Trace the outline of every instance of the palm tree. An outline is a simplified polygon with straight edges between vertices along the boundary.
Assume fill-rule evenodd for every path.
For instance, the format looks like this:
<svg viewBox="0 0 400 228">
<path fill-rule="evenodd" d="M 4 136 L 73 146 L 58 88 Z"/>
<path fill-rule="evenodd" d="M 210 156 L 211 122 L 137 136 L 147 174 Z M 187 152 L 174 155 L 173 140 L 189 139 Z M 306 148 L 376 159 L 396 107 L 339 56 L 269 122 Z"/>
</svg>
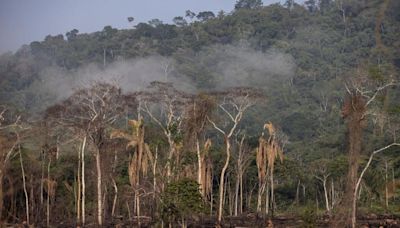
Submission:
<svg viewBox="0 0 400 228">
<path fill-rule="evenodd" d="M 136 148 L 135 152 L 132 156 L 129 163 L 128 170 L 129 179 L 131 187 L 135 190 L 135 206 L 137 218 L 139 219 L 140 213 L 140 201 L 139 197 L 138 186 L 140 183 L 140 174 L 142 173 L 143 177 L 147 175 L 148 165 L 149 161 L 153 164 L 153 157 L 151 153 L 148 145 L 144 141 L 144 130 L 143 119 L 139 117 L 138 120 L 128 120 L 128 125 L 132 127 L 132 133 L 130 134 L 120 130 L 116 130 L 112 131 L 110 137 L 111 139 L 120 138 L 128 140 L 126 147 L 127 149 L 131 147 Z"/>
<path fill-rule="evenodd" d="M 283 151 L 282 140 L 278 137 L 276 129 L 272 123 L 270 121 L 264 125 L 264 129 L 268 129 L 269 136 L 268 140 L 264 140 L 264 132 L 259 140 L 259 146 L 257 150 L 256 156 L 256 160 L 258 169 L 259 183 L 259 189 L 257 211 L 261 212 L 261 200 L 265 190 L 267 190 L 266 197 L 266 213 L 269 214 L 269 206 L 272 205 L 272 212 L 275 204 L 274 197 L 274 175 L 273 177 L 275 160 L 279 157 L 280 161 L 283 162 Z M 268 189 L 267 182 L 268 176 L 269 178 L 270 189 Z"/>
</svg>

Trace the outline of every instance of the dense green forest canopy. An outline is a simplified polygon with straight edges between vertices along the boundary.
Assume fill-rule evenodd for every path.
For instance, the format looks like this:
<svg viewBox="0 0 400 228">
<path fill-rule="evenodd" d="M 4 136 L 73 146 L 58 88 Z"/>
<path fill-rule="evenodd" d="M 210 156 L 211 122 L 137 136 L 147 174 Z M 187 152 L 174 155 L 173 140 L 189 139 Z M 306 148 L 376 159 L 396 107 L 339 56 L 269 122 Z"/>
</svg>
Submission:
<svg viewBox="0 0 400 228">
<path fill-rule="evenodd" d="M 27 179 L 31 186 L 40 185 L 40 180 L 32 180 L 33 176 L 40 177 L 45 163 L 53 180 L 58 183 L 53 198 L 67 207 L 62 209 L 52 203 L 52 210 L 63 210 L 69 219 L 74 219 L 76 182 L 80 175 L 75 170 L 78 163 L 77 153 L 83 142 L 70 144 L 67 138 L 85 134 L 91 142 L 87 149 L 96 155 L 87 157 L 88 175 L 95 178 L 95 157 L 102 154 L 104 173 L 111 172 L 111 177 L 104 177 L 103 191 L 108 193 L 103 211 L 106 217 L 118 213 L 127 217 L 130 212 L 122 201 L 142 198 L 143 205 L 153 197 L 163 199 L 169 206 L 150 203 L 150 209 L 143 209 L 143 214 L 178 220 L 189 215 L 188 210 L 194 210 L 198 213 L 216 213 L 218 203 L 209 196 L 218 197 L 219 174 L 223 170 L 227 135 L 221 135 L 211 123 L 215 121 L 229 128 L 230 116 L 224 115 L 236 108 L 218 109 L 219 95 L 236 87 L 249 88 L 260 91 L 261 100 L 247 109 L 232 139 L 232 161 L 227 168 L 225 214 L 234 214 L 235 177 L 242 175 L 242 196 L 246 194 L 246 205 L 241 205 L 240 213 L 256 211 L 256 200 L 259 173 L 255 153 L 265 123 L 271 120 L 280 136 L 278 140 L 285 157 L 284 161 L 275 163 L 275 208 L 281 212 L 294 212 L 298 208 L 316 204 L 324 211 L 326 181 L 332 188 L 328 208 L 334 209 L 345 188 L 348 169 L 349 132 L 344 117 L 347 92 L 354 89 L 372 99 L 367 111 L 368 119 L 364 124 L 363 144 L 360 157 L 360 172 L 371 152 L 398 140 L 400 125 L 400 88 L 395 85 L 399 78 L 400 64 L 400 2 L 395 0 L 384 1 L 374 0 L 308 0 L 301 5 L 291 1 L 263 6 L 261 0 L 238 0 L 232 12 L 193 12 L 189 10 L 173 19 L 173 24 L 164 23 L 158 19 L 134 24 L 134 15 L 126 19 L 133 24 L 131 29 L 118 29 L 108 26 L 95 33 L 81 33 L 75 29 L 60 35 L 47 35 L 43 41 L 36 41 L 22 47 L 14 53 L 5 53 L 0 56 L 0 104 L 32 126 L 34 133 L 29 133 L 20 151 L 25 160 Z M 185 188 L 192 192 L 194 187 L 190 180 L 179 178 L 191 167 L 196 170 L 197 158 L 193 150 L 195 142 L 188 143 L 187 133 L 179 130 L 184 121 L 178 117 L 185 110 L 179 106 L 190 99 L 218 111 L 197 116 L 196 120 L 207 125 L 196 137 L 210 138 L 212 142 L 202 160 L 212 168 L 211 174 L 213 185 L 203 195 L 189 194 L 190 207 L 172 194 L 187 194 L 178 189 Z M 387 199 L 388 173 L 394 187 L 400 177 L 399 148 L 392 147 L 372 160 L 371 167 L 365 174 L 359 201 L 366 211 L 399 213 L 400 193 L 392 192 L 389 207 L 384 206 Z M 13 185 L 13 193 L 4 195 L 4 210 L 0 212 L 0 220 L 22 222 L 24 214 L 24 200 L 17 155 L 4 170 L 6 177 L 2 188 L 10 189 Z M 132 182 L 130 172 L 138 173 L 154 165 L 156 149 L 160 160 L 160 166 L 181 166 L 171 171 L 178 178 L 161 193 L 163 187 L 154 188 L 154 195 L 143 193 L 140 197 L 128 187 L 140 184 L 143 189 L 151 189 L 151 177 L 157 176 L 162 183 L 171 183 L 154 174 L 139 174 L 143 181 Z M 88 109 L 76 106 L 79 99 L 90 98 L 94 94 L 112 95 L 103 91 L 113 91 L 116 95 L 109 100 L 97 101 L 111 106 L 98 108 L 101 113 L 107 112 L 110 116 L 96 123 L 77 121 L 60 124 L 60 108 L 64 116 L 72 119 L 72 113 L 89 113 Z M 134 169 L 127 165 L 132 152 L 123 139 L 127 139 L 149 160 Z M 52 163 L 39 152 L 44 144 L 61 145 L 61 159 Z M 87 210 L 95 216 L 95 183 L 87 182 Z M 161 112 L 160 123 L 150 115 L 172 104 L 176 110 L 171 115 Z M 109 135 L 111 126 L 126 132 L 117 139 L 102 139 L 103 135 Z M 176 164 L 168 159 L 166 154 L 181 147 L 183 152 Z M 121 197 L 116 210 L 113 205 L 113 190 L 112 186 L 119 186 Z M 179 94 L 179 98 L 156 99 L 160 91 Z M 208 204 L 195 206 L 192 202 L 197 200 L 207 194 Z M 158 102 L 161 106 L 138 106 L 138 97 L 150 104 Z M 117 86 L 109 90 L 106 84 L 97 91 L 95 81 Z M 39 210 L 38 217 L 31 216 L 38 224 L 45 212 Z M 114 151 L 121 151 L 115 165 L 109 162 L 114 159 Z M 243 102 L 232 95 L 230 102 Z M 32 192 L 30 198 L 35 205 L 36 195 Z M 128 119 L 137 119 L 133 125 L 126 123 Z M 240 155 L 241 148 L 252 156 Z M 13 209 L 13 200 L 17 200 L 20 205 Z M 9 131 L 0 137 L 12 137 Z M 207 166 L 203 166 L 205 175 L 209 175 Z M 239 141 L 245 135 L 244 146 Z M 241 157 L 243 164 L 235 163 Z M 131 205 L 132 210 L 138 210 L 135 205 Z M 338 193 L 334 194 L 333 185 Z"/>
</svg>

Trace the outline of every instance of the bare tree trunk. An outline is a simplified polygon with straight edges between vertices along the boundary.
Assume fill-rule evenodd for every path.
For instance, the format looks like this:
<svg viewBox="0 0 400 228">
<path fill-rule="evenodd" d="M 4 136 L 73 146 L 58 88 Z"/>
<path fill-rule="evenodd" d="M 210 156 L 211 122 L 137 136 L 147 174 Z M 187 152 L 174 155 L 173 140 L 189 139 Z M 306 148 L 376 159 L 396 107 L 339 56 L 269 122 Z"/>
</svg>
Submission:
<svg viewBox="0 0 400 228">
<path fill-rule="evenodd" d="M 262 208 L 262 197 L 264 194 L 266 186 L 266 182 L 264 181 L 263 183 L 259 183 L 262 185 L 259 187 L 257 198 L 257 212 L 261 212 Z"/>
<path fill-rule="evenodd" d="M 115 215 L 115 211 L 118 195 L 118 188 L 116 183 L 113 177 L 112 179 L 114 191 L 115 194 L 114 195 L 113 203 L 112 208 L 112 217 L 116 216 Z"/>
<path fill-rule="evenodd" d="M 105 212 L 105 208 L 106 204 L 104 202 L 106 201 L 107 193 L 108 193 L 107 189 L 104 189 L 102 197 L 102 216 L 104 221 Z"/>
<path fill-rule="evenodd" d="M 31 173 L 30 178 L 30 196 L 29 194 L 30 202 L 30 215 L 34 216 L 32 217 L 33 223 L 35 222 L 35 218 L 34 215 L 38 214 L 36 213 L 35 212 L 35 207 L 36 209 L 34 193 L 33 180 L 33 176 Z"/>
<path fill-rule="evenodd" d="M 47 227 L 50 227 L 50 195 L 52 190 L 51 189 L 50 175 L 51 159 L 50 157 L 49 160 L 47 170 L 47 196 L 46 213 L 46 221 Z"/>
<path fill-rule="evenodd" d="M 235 201 L 234 206 L 235 204 L 234 211 L 234 215 L 237 216 L 238 214 L 239 194 L 240 182 L 240 178 L 238 173 L 236 177 L 235 188 Z"/>
<path fill-rule="evenodd" d="M 56 162 L 57 160 L 58 162 L 60 149 L 59 144 L 59 136 L 57 136 L 56 143 Z"/>
<path fill-rule="evenodd" d="M 96 150 L 96 156 L 95 154 L 96 161 L 97 179 L 97 221 L 99 226 L 102 226 L 103 222 L 102 215 L 102 207 L 103 209 L 102 200 L 102 176 L 101 167 L 100 152 L 98 148 Z"/>
<path fill-rule="evenodd" d="M 42 166 L 41 169 L 41 174 L 40 191 L 40 203 L 42 207 L 44 200 L 43 194 L 44 182 L 43 184 L 44 180 L 44 171 L 45 163 L 44 165 L 45 160 L 44 151 L 42 151 L 41 156 L 42 161 L 41 166 Z"/>
<path fill-rule="evenodd" d="M 297 207 L 299 204 L 299 196 L 300 184 L 300 180 L 298 180 L 297 189 L 296 187 L 296 192 L 295 203 Z"/>
<path fill-rule="evenodd" d="M 155 203 L 156 189 L 157 179 L 156 172 L 158 157 L 158 147 L 156 147 L 155 152 L 154 162 L 153 165 L 152 169 L 153 171 L 153 200 Z"/>
<path fill-rule="evenodd" d="M 240 142 L 239 143 L 238 155 L 237 160 L 237 173 L 236 177 L 235 196 L 235 214 L 237 217 L 238 213 L 242 214 L 242 193 L 241 191 L 243 190 L 241 184 L 242 184 L 243 174 L 245 167 L 244 151 L 243 144 L 245 136 L 244 134 Z M 240 210 L 239 208 L 239 204 L 240 202 Z M 239 197 L 240 197 L 240 201 L 239 202 Z"/>
<path fill-rule="evenodd" d="M 325 202 L 326 210 L 328 212 L 330 212 L 329 200 L 327 187 L 326 186 L 327 178 L 329 177 L 329 173 L 328 175 L 323 175 L 323 177 L 314 176 L 316 177 L 316 178 L 322 182 L 323 186 Z"/>
<path fill-rule="evenodd" d="M 128 212 L 128 217 L 130 221 L 132 220 L 130 208 L 128 201 L 126 201 L 126 205 Z"/>
<path fill-rule="evenodd" d="M 356 217 L 357 201 L 357 191 L 359 189 L 356 189 L 356 191 L 355 191 L 353 196 L 354 200 L 352 200 L 352 204 L 351 219 L 351 227 L 354 228 L 356 227 Z"/>
<path fill-rule="evenodd" d="M 4 177 L 2 169 L 4 167 L 1 167 L 0 170 L 0 221 L 2 221 L 2 217 L 3 203 L 3 179 Z"/>
<path fill-rule="evenodd" d="M 82 144 L 81 155 L 81 172 L 82 196 L 82 201 L 81 205 L 82 207 L 81 211 L 82 215 L 82 224 L 84 227 L 85 223 L 85 159 L 84 157 L 85 153 L 85 149 L 87 137 L 85 136 L 84 136 Z"/>
<path fill-rule="evenodd" d="M 77 224 L 80 224 L 81 222 L 81 152 L 78 148 L 78 162 L 77 183 L 76 204 L 77 220 Z"/>
<path fill-rule="evenodd" d="M 168 136 L 169 149 L 168 156 L 167 165 L 166 163 L 167 167 L 167 182 L 169 183 L 171 178 L 172 172 L 172 166 L 171 164 L 173 156 L 174 150 L 173 140 L 172 140 L 171 136 Z"/>
<path fill-rule="evenodd" d="M 182 216 L 181 226 L 182 228 L 186 228 L 187 227 L 186 224 L 185 220 Z"/>
<path fill-rule="evenodd" d="M 261 185 L 258 189 L 257 200 L 257 212 L 261 212 L 262 195 L 263 191 L 262 193 L 262 187 Z"/>
<path fill-rule="evenodd" d="M 240 211 L 239 209 L 240 214 L 243 214 L 243 173 L 241 173 L 240 178 Z"/>
<path fill-rule="evenodd" d="M 227 202 L 226 198 L 227 192 L 227 177 L 224 178 L 226 179 L 224 185 L 223 202 L 223 208 L 225 204 L 226 206 Z"/>
<path fill-rule="evenodd" d="M 270 187 L 268 182 L 267 180 L 265 184 L 266 186 L 266 193 L 265 208 L 265 214 L 268 215 L 270 210 L 269 211 L 271 198 L 270 195 L 271 197 L 270 192 Z"/>
<path fill-rule="evenodd" d="M 234 203 L 234 195 L 231 189 L 231 181 L 228 179 L 229 177 L 227 179 L 227 185 L 228 201 L 229 215 L 231 216 L 233 215 L 234 207 L 233 209 Z"/>
<path fill-rule="evenodd" d="M 345 218 L 345 224 L 337 224 L 341 226 L 348 225 L 355 227 L 355 222 L 357 194 L 355 194 L 356 190 L 356 184 L 358 175 L 359 161 L 359 156 L 361 152 L 362 148 L 363 130 L 364 126 L 363 125 L 364 116 L 366 109 L 366 102 L 362 96 L 357 94 L 352 94 L 345 106 L 348 107 L 348 114 L 346 117 L 348 120 L 347 127 L 349 134 L 349 147 L 348 151 L 349 155 L 348 162 L 349 166 L 347 178 L 345 194 L 342 207 L 345 211 L 345 215 L 337 215 L 342 217 L 337 219 L 341 220 Z"/>
<path fill-rule="evenodd" d="M 138 189 L 135 189 L 135 193 L 136 197 L 137 197 L 135 203 L 136 201 L 136 213 L 138 226 L 139 228 L 141 227 L 140 216 L 140 198 Z"/>
<path fill-rule="evenodd" d="M 218 223 L 221 223 L 222 219 L 223 211 L 223 198 L 224 188 L 225 174 L 229 164 L 230 156 L 230 149 L 231 145 L 229 140 L 231 139 L 225 137 L 226 151 L 226 158 L 225 163 L 221 172 L 220 178 L 219 193 L 219 200 L 218 219 Z"/>
<path fill-rule="evenodd" d="M 270 174 L 271 188 L 270 186 L 271 190 L 271 200 L 270 198 L 271 204 L 271 211 L 272 216 L 274 215 L 275 205 L 274 187 L 274 183 L 273 170 L 271 170 Z"/>
<path fill-rule="evenodd" d="M 203 194 L 205 189 L 204 183 L 202 183 L 202 159 L 201 155 L 200 144 L 198 139 L 196 135 L 196 147 L 198 163 L 198 182 L 200 190 L 201 195 L 204 197 L 206 196 Z"/>
<path fill-rule="evenodd" d="M 334 186 L 334 182 L 332 178 L 331 180 L 331 209 L 333 209 L 335 204 L 335 195 Z"/>
<path fill-rule="evenodd" d="M 388 182 L 389 184 L 388 179 L 388 164 L 386 159 L 385 161 L 385 208 L 387 209 L 389 205 L 388 194 Z"/>
<path fill-rule="evenodd" d="M 392 186 L 394 193 L 396 189 L 395 180 L 395 176 L 394 165 L 392 168 Z M 393 194 L 393 199 L 396 200 L 396 194 Z"/>
<path fill-rule="evenodd" d="M 213 215 L 213 204 L 214 200 L 213 187 L 213 175 L 210 177 L 212 178 L 211 183 L 210 199 L 210 215 Z"/>
<path fill-rule="evenodd" d="M 26 213 L 26 221 L 29 227 L 30 222 L 29 207 L 29 200 L 27 191 L 26 187 L 26 183 L 25 172 L 23 162 L 21 150 L 21 146 L 19 145 L 18 144 L 19 151 L 20 165 L 22 174 L 23 182 L 23 187 L 25 199 Z"/>
<path fill-rule="evenodd" d="M 326 209 L 329 213 L 330 212 L 329 201 L 328 197 L 328 193 L 326 185 L 327 180 L 325 177 L 323 183 L 324 193 L 325 199 Z"/>
</svg>

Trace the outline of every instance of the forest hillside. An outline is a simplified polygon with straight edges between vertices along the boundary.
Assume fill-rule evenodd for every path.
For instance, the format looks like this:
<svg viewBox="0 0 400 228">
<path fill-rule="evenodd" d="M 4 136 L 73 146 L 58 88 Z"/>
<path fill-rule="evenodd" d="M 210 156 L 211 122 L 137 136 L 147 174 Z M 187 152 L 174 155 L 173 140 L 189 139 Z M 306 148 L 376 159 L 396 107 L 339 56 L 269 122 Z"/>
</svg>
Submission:
<svg viewBox="0 0 400 228">
<path fill-rule="evenodd" d="M 232 12 L 193 12 L 189 10 L 175 17 L 170 25 L 157 19 L 137 24 L 133 16 L 126 19 L 132 24 L 131 29 L 118 29 L 108 26 L 95 33 L 81 33 L 75 29 L 59 35 L 48 35 L 43 40 L 24 45 L 14 53 L 0 55 L 0 224 L 21 224 L 52 227 L 132 225 L 146 227 L 168 226 L 197 227 L 269 226 L 287 222 L 298 227 L 353 227 L 369 224 L 390 226 L 399 223 L 400 209 L 400 0 L 308 0 L 301 4 L 288 0 L 283 4 L 263 5 L 260 0 L 238 0 Z"/>
</svg>

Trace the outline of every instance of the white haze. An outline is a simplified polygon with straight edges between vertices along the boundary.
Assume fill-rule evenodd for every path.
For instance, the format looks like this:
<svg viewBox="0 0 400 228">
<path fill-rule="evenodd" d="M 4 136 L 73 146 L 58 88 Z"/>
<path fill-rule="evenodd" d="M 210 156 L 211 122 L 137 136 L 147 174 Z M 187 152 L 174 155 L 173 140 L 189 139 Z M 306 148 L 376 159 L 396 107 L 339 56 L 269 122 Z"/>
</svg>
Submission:
<svg viewBox="0 0 400 228">
<path fill-rule="evenodd" d="M 115 84 L 121 87 L 124 92 L 130 92 L 142 90 L 145 90 L 149 83 L 153 81 L 171 82 L 179 88 L 184 89 L 189 89 L 190 85 L 186 83 L 182 80 L 178 81 L 174 76 L 172 71 L 165 71 L 164 68 L 165 64 L 171 64 L 172 60 L 167 58 L 156 56 L 115 62 L 110 64 L 104 69 L 95 64 L 91 64 L 80 68 L 73 72 L 69 72 L 58 67 L 53 67 L 45 69 L 40 75 L 40 86 L 34 84 L 36 91 L 48 93 L 52 94 L 57 101 L 68 97 L 75 91 L 82 88 L 88 87 L 96 82 L 105 82 Z"/>
<path fill-rule="evenodd" d="M 294 76 L 295 66 L 294 60 L 290 55 L 274 50 L 270 50 L 266 52 L 257 51 L 243 44 L 238 46 L 226 45 L 216 45 L 205 49 L 196 56 L 194 61 L 204 65 L 215 77 L 215 88 L 220 89 L 232 87 L 266 87 L 273 83 L 286 80 Z"/>
<path fill-rule="evenodd" d="M 51 67 L 41 72 L 39 81 L 33 82 L 27 93 L 33 94 L 37 97 L 35 103 L 46 106 L 65 99 L 78 89 L 90 86 L 95 82 L 104 82 L 115 83 L 121 87 L 124 92 L 132 92 L 146 89 L 150 82 L 155 81 L 167 81 L 173 83 L 176 88 L 189 92 L 197 92 L 196 83 L 193 78 L 190 78 L 178 71 L 173 58 L 169 58 L 158 56 L 151 56 L 149 57 L 120 61 L 108 64 L 105 69 L 93 64 L 80 68 L 72 72 L 64 70 L 58 67 Z M 191 64 L 201 64 L 200 68 L 212 73 L 215 78 L 213 89 L 221 89 L 240 86 L 253 87 L 266 87 L 270 84 L 293 77 L 295 69 L 295 65 L 293 59 L 290 55 L 284 54 L 276 50 L 270 50 L 265 53 L 251 49 L 247 46 L 216 45 L 206 48 L 190 57 L 191 59 Z"/>
</svg>

